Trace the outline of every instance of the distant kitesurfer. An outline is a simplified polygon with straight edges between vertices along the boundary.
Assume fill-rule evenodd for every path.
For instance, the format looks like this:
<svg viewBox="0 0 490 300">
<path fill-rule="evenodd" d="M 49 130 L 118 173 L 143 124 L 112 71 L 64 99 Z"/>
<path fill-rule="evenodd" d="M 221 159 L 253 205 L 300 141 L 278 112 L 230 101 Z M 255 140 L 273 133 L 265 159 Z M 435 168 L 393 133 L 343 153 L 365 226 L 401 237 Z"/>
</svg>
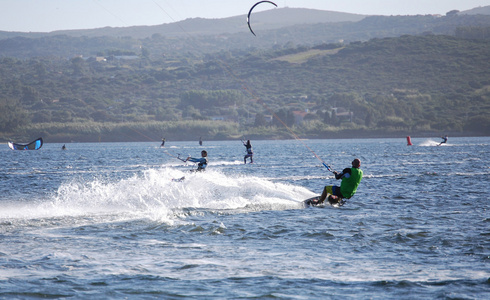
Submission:
<svg viewBox="0 0 490 300">
<path fill-rule="evenodd" d="M 437 146 L 443 145 L 442 144 L 447 142 L 448 138 L 448 137 L 446 134 L 445 136 L 440 138 L 442 138 L 442 139 L 441 143 Z"/>
<path fill-rule="evenodd" d="M 202 146 L 202 137 L 200 137 L 199 140 L 199 145 Z"/>
<path fill-rule="evenodd" d="M 246 147 L 246 152 L 247 152 L 245 156 L 244 157 L 244 163 L 246 164 L 247 157 L 248 158 L 250 158 L 250 163 L 253 163 L 253 153 L 252 146 L 250 140 L 246 140 L 248 141 L 245 144 L 242 140 L 243 145 Z"/>
<path fill-rule="evenodd" d="M 333 204 L 338 203 L 342 203 L 342 198 L 350 199 L 356 192 L 358 186 L 362 180 L 363 172 L 360 168 L 361 164 L 361 160 L 357 158 L 352 161 L 352 168 L 346 168 L 340 173 L 334 172 L 336 180 L 342 179 L 340 187 L 338 186 L 325 186 L 325 187 L 317 203 L 320 204 L 324 202 L 328 195 L 330 195 L 328 201 Z"/>
<path fill-rule="evenodd" d="M 65 143 L 62 147 L 62 150 L 66 150 L 66 146 Z"/>
<path fill-rule="evenodd" d="M 203 150 L 202 152 L 201 150 L 201 158 L 194 158 L 189 156 L 185 161 L 190 161 L 196 163 L 198 163 L 198 168 L 195 170 L 192 171 L 204 171 L 207 166 L 208 162 L 207 155 L 207 151 Z"/>
<path fill-rule="evenodd" d="M 167 139 L 163 138 L 162 139 L 161 147 L 164 147 L 166 140 Z"/>
</svg>

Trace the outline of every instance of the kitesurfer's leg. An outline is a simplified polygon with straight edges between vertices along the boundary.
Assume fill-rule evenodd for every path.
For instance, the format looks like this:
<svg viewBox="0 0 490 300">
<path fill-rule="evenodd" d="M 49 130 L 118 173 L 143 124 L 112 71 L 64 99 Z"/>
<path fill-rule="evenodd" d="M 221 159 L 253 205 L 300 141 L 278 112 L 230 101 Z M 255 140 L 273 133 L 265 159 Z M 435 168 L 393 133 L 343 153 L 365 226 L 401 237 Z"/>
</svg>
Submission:
<svg viewBox="0 0 490 300">
<path fill-rule="evenodd" d="M 246 154 L 244 157 L 244 164 L 246 164 L 246 160 L 247 156 Z"/>
<path fill-rule="evenodd" d="M 333 194 L 333 190 L 334 186 L 326 186 L 325 189 L 327 193 L 332 194 Z"/>
<path fill-rule="evenodd" d="M 328 198 L 329 203 L 332 204 L 336 204 L 340 202 L 341 198 L 335 195 L 329 195 Z"/>
<path fill-rule="evenodd" d="M 344 198 L 340 190 L 340 187 L 338 186 L 332 186 L 331 194 L 336 196 L 340 198 Z"/>
<path fill-rule="evenodd" d="M 332 194 L 332 186 L 325 186 L 325 187 L 318 201 L 319 204 L 324 202 L 327 197 L 328 194 Z"/>
</svg>

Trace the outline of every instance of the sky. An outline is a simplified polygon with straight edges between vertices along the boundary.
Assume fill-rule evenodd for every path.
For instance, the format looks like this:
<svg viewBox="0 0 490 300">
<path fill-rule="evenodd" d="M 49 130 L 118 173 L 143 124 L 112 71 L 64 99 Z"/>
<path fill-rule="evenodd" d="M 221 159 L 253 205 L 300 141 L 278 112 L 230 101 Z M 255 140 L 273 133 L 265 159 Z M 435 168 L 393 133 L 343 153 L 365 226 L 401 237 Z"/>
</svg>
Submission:
<svg viewBox="0 0 490 300">
<path fill-rule="evenodd" d="M 138 25 L 156 25 L 175 22 L 196 17 L 211 19 L 243 15 L 247 14 L 251 6 L 259 0 L 0 0 L 0 31 L 41 32 L 49 32 L 57 30 L 102 28 L 103 27 L 126 27 Z M 490 5 L 490 0 L 334 0 L 272 0 L 278 7 L 305 8 L 370 15 L 392 15 L 443 14 L 452 10 L 466 10 L 481 6 Z M 256 10 L 273 9 L 273 5 L 266 3 L 257 6 Z"/>
</svg>

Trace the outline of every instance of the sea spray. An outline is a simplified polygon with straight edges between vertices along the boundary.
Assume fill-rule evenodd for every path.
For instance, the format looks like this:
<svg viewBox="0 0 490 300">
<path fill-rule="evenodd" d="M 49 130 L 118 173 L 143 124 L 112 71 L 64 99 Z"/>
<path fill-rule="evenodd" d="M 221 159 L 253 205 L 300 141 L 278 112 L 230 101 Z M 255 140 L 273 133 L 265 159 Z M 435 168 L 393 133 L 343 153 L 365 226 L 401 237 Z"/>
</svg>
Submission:
<svg viewBox="0 0 490 300">
<path fill-rule="evenodd" d="M 242 209 L 246 208 L 251 210 L 278 209 L 296 209 L 301 207 L 300 202 L 304 199 L 313 196 L 312 192 L 302 187 L 284 183 L 277 183 L 269 179 L 238 174 L 232 174 L 226 175 L 219 171 L 193 172 L 186 172 L 166 166 L 156 169 L 149 169 L 124 179 L 95 178 L 89 179 L 76 178 L 62 184 L 53 195 L 20 205 L 14 205 L 2 212 L 2 217 L 13 218 L 45 218 L 65 216 L 75 217 L 80 216 L 112 215 L 111 220 L 116 214 L 121 219 L 135 219 L 144 218 L 166 222 L 172 222 L 182 217 L 180 211 L 187 208 L 219 210 Z M 185 179 L 177 182 L 171 179 L 185 177 Z"/>
</svg>

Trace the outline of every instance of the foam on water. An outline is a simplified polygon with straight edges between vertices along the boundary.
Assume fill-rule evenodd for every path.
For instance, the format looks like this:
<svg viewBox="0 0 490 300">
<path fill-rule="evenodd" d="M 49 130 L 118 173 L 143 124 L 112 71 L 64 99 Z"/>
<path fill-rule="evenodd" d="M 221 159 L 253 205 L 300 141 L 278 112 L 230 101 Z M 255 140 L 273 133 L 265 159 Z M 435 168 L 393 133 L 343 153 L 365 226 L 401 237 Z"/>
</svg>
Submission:
<svg viewBox="0 0 490 300">
<path fill-rule="evenodd" d="M 211 166 L 218 165 L 225 166 L 242 165 L 243 163 L 243 161 L 240 161 L 236 160 L 234 161 L 222 161 L 210 162 L 209 165 Z"/>
<path fill-rule="evenodd" d="M 304 187 L 281 183 L 276 183 L 264 178 L 239 175 L 226 175 L 218 171 L 211 170 L 204 172 L 186 172 L 170 167 L 163 167 L 158 169 L 150 169 L 126 179 L 120 179 L 113 181 L 97 178 L 87 181 L 76 179 L 62 184 L 54 195 L 32 202 L 20 204 L 12 204 L 4 207 L 0 213 L 0 219 L 30 219 L 73 216 L 71 217 L 108 215 L 112 218 L 116 215 L 124 219 L 146 218 L 171 223 L 182 217 L 181 210 L 187 208 L 191 208 L 215 210 L 225 210 L 248 209 L 252 210 L 275 209 L 293 209 L 302 207 L 300 201 L 315 195 Z M 172 181 L 182 177 L 186 178 L 182 181 Z"/>
<path fill-rule="evenodd" d="M 424 147 L 431 146 L 451 146 L 451 144 L 446 143 L 440 144 L 442 143 L 429 139 L 428 139 L 417 145 L 420 146 L 426 146 Z"/>
</svg>

